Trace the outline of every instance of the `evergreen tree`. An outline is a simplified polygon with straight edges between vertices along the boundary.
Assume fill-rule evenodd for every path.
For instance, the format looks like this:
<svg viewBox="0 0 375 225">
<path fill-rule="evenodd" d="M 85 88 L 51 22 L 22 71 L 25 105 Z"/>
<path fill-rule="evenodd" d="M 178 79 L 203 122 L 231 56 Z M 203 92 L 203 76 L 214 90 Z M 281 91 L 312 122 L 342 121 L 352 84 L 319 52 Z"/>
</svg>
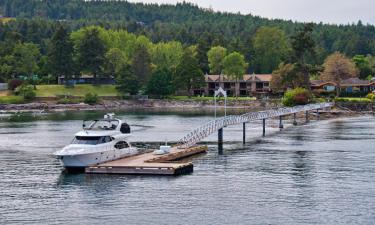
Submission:
<svg viewBox="0 0 375 225">
<path fill-rule="evenodd" d="M 155 96 L 159 96 L 164 97 L 173 94 L 175 88 L 174 87 L 172 80 L 172 75 L 170 71 L 166 69 L 157 69 L 152 75 L 147 85 L 147 89 L 146 90 L 147 94 Z"/>
<path fill-rule="evenodd" d="M 94 28 L 90 29 L 84 31 L 84 36 L 81 43 L 79 43 L 78 48 L 78 60 L 80 64 L 81 71 L 91 72 L 94 78 L 94 84 L 98 83 L 97 82 L 97 76 L 99 72 L 101 72 L 103 65 L 105 61 L 104 55 L 105 57 L 106 50 L 105 46 L 103 42 L 100 38 L 98 29 Z"/>
<path fill-rule="evenodd" d="M 150 55 L 146 46 L 142 45 L 138 45 L 135 50 L 132 60 L 132 69 L 136 77 L 137 77 L 139 81 L 142 86 L 146 85 L 147 82 L 151 73 L 151 59 Z"/>
<path fill-rule="evenodd" d="M 122 68 L 118 71 L 118 75 L 116 81 L 117 86 L 116 87 L 117 90 L 124 95 L 129 94 L 134 95 L 138 94 L 139 90 L 139 82 L 137 78 L 134 74 L 130 65 L 126 64 L 122 66 Z"/>
<path fill-rule="evenodd" d="M 311 67 L 313 66 L 307 65 L 306 59 L 309 56 L 315 57 L 315 42 L 312 37 L 312 34 L 314 25 L 311 23 L 306 23 L 302 29 L 298 30 L 296 34 L 292 38 L 292 46 L 294 53 L 293 57 L 293 61 L 296 62 L 295 67 L 296 71 L 303 74 L 304 82 L 304 87 L 311 92 L 309 72 Z"/>
<path fill-rule="evenodd" d="M 192 88 L 198 88 L 203 86 L 204 84 L 204 77 L 202 71 L 199 67 L 198 59 L 196 57 L 196 53 L 194 48 L 190 47 L 185 49 L 184 52 L 181 62 L 177 67 L 176 72 L 174 76 L 174 83 L 176 88 L 185 89 L 188 93 L 190 96 Z"/>
<path fill-rule="evenodd" d="M 64 76 L 66 82 L 72 77 L 74 70 L 73 51 L 73 44 L 68 33 L 67 29 L 65 29 L 61 24 L 59 28 L 53 35 L 51 41 L 51 45 L 48 54 L 48 61 L 49 67 L 51 71 L 56 78 L 60 75 Z"/>
</svg>

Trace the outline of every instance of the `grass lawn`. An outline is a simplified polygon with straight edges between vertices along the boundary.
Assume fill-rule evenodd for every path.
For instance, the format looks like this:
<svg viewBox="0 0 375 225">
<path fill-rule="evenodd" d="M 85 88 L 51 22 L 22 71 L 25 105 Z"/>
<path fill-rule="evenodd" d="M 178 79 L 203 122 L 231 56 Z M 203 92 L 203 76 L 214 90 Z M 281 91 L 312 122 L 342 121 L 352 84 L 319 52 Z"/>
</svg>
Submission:
<svg viewBox="0 0 375 225">
<path fill-rule="evenodd" d="M 98 96 L 105 97 L 118 96 L 118 93 L 114 85 L 105 85 L 95 86 L 87 84 L 82 84 L 84 85 L 76 85 L 72 88 L 67 88 L 63 85 L 37 85 L 36 96 L 39 97 L 55 97 L 67 95 L 70 96 L 75 96 L 82 97 L 86 95 L 88 93 L 97 94 Z"/>
<path fill-rule="evenodd" d="M 371 102 L 371 100 L 367 98 L 355 97 L 342 97 L 334 99 L 337 101 L 342 101 L 357 102 Z"/>
<path fill-rule="evenodd" d="M 20 104 L 25 103 L 24 98 L 21 96 L 17 96 L 12 95 L 8 96 L 0 96 L 0 104 Z"/>
</svg>

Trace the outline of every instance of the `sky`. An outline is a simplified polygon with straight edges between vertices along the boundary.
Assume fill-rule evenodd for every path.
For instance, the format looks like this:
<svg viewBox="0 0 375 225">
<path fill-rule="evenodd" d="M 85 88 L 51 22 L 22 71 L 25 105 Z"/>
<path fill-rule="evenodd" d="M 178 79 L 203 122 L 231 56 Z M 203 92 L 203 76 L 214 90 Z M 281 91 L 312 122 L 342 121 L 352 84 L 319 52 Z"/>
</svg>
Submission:
<svg viewBox="0 0 375 225">
<path fill-rule="evenodd" d="M 268 18 L 273 18 L 290 20 L 304 22 L 320 22 L 334 24 L 341 24 L 356 23 L 360 20 L 365 24 L 369 23 L 375 25 L 375 0 L 185 0 L 185 1 L 194 3 L 205 8 L 211 8 L 217 11 L 222 11 L 246 14 L 250 14 Z M 158 3 L 163 3 L 174 4 L 177 2 L 181 2 L 183 0 L 127 0 L 131 2 Z"/>
</svg>

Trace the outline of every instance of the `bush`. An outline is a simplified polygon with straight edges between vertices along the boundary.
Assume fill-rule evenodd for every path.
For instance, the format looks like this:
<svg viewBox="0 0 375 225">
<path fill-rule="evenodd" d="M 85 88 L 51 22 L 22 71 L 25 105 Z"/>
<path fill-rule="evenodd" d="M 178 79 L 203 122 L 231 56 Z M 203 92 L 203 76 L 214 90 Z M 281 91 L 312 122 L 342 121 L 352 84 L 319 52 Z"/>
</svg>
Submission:
<svg viewBox="0 0 375 225">
<path fill-rule="evenodd" d="M 8 89 L 12 91 L 13 91 L 24 83 L 24 81 L 19 79 L 11 79 L 13 80 L 9 80 L 8 85 Z"/>
<path fill-rule="evenodd" d="M 367 95 L 366 98 L 371 100 L 374 101 L 375 101 L 375 93 L 371 93 Z"/>
<path fill-rule="evenodd" d="M 81 98 L 61 98 L 63 99 L 59 99 L 57 102 L 57 104 L 77 104 L 83 102 L 83 99 Z"/>
<path fill-rule="evenodd" d="M 297 89 L 289 90 L 284 94 L 283 101 L 283 105 L 285 106 L 289 106 L 289 107 L 297 105 L 304 105 L 310 103 L 311 99 L 311 96 L 307 89 L 301 88 L 295 88 Z"/>
<path fill-rule="evenodd" d="M 35 99 L 36 95 L 35 90 L 34 92 L 34 87 L 31 85 L 22 85 L 18 87 L 17 87 L 15 91 L 15 94 L 21 96 L 23 96 L 26 101 L 30 101 L 34 99 Z"/>
<path fill-rule="evenodd" d="M 98 95 L 96 94 L 88 93 L 85 95 L 84 102 L 87 104 L 93 105 L 98 103 L 99 101 Z"/>
</svg>

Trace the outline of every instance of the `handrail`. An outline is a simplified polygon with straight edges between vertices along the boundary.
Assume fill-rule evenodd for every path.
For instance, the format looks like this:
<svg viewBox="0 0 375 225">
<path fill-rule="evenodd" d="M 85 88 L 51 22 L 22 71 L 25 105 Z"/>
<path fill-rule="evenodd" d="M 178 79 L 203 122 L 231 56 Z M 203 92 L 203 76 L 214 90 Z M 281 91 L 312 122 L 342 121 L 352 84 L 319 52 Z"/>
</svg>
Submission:
<svg viewBox="0 0 375 225">
<path fill-rule="evenodd" d="M 219 118 L 215 120 L 210 121 L 195 129 L 191 131 L 178 141 L 178 146 L 181 148 L 185 148 L 190 147 L 194 145 L 201 140 L 207 137 L 213 133 L 226 126 L 238 124 L 256 120 L 266 119 L 281 116 L 307 111 L 333 107 L 334 103 L 330 102 L 326 102 L 324 103 L 310 104 L 301 106 L 289 107 L 285 107 L 277 109 L 255 112 L 251 112 L 241 115 L 237 116 L 233 115 L 228 116 Z"/>
</svg>

